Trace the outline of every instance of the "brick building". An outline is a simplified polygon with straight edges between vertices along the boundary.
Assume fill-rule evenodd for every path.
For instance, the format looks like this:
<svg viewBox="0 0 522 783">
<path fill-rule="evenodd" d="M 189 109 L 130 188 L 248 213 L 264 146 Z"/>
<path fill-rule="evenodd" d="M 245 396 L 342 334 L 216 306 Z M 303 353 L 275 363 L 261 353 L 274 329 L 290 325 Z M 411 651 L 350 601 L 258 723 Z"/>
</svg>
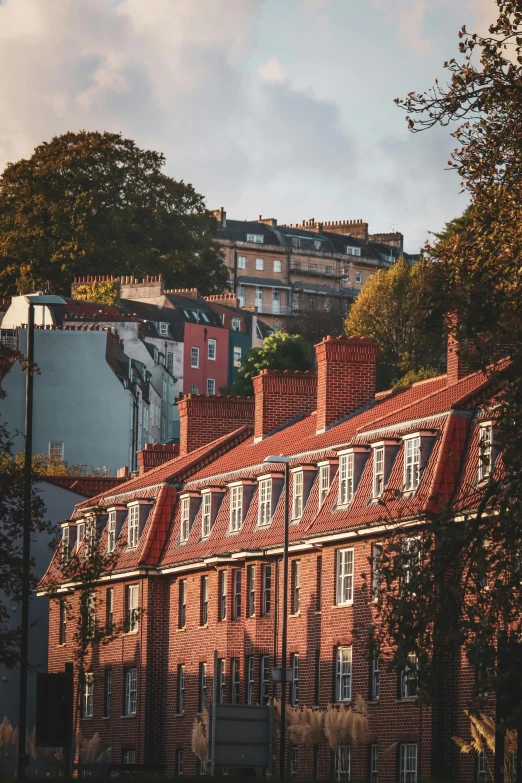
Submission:
<svg viewBox="0 0 522 783">
<path fill-rule="evenodd" d="M 467 375 L 450 341 L 447 375 L 375 395 L 376 345 L 364 338 L 326 338 L 317 347 L 317 373 L 263 371 L 254 383 L 255 399 L 189 397 L 180 404 L 181 439 L 179 456 L 159 455 L 155 468 L 141 459 L 139 476 L 76 507 L 71 519 L 63 523 L 64 538 L 42 583 L 59 576 L 60 558 L 75 548 L 81 553 L 88 526 L 96 525 L 102 550 L 120 546 L 117 567 L 97 589 L 96 614 L 102 624 L 107 617 L 127 630 L 115 640 L 92 649 L 82 693 L 81 732 L 87 738 L 98 732 L 115 762 L 163 764 L 168 772 L 196 773 L 201 767 L 191 748 L 192 723 L 198 710 L 210 701 L 214 649 L 218 654 L 220 700 L 259 703 L 278 692 L 269 672 L 280 655 L 284 506 L 283 465 L 264 462 L 268 455 L 290 456 L 290 567 L 288 645 L 294 680 L 288 694 L 295 705 L 325 708 L 330 703 L 350 703 L 360 694 L 368 702 L 370 742 L 332 753 L 325 739 L 318 747 L 289 747 L 287 760 L 294 774 L 372 780 L 475 779 L 474 757 L 460 755 L 450 736 L 468 734 L 464 710 L 471 697 L 474 674 L 464 660 L 443 672 L 437 704 L 428 707 L 417 700 L 413 660 L 403 673 L 387 670 L 385 648 L 377 659 L 369 650 L 369 629 L 375 621 L 381 546 L 389 528 L 400 529 L 409 541 L 423 521 L 453 498 L 464 514 L 468 487 L 477 487 L 496 466 L 484 453 L 494 424 L 488 409 L 489 380 L 482 373 Z M 72 659 L 72 629 L 66 613 L 74 614 L 75 594 L 66 590 L 50 604 L 49 667 L 56 672 Z"/>
<path fill-rule="evenodd" d="M 275 328 L 285 327 L 288 317 L 304 312 L 336 310 L 346 316 L 349 304 L 376 270 L 390 268 L 402 254 L 413 263 L 419 258 L 403 251 L 403 235 L 398 232 L 371 235 L 368 231 L 368 224 L 360 220 L 317 222 L 313 218 L 294 225 L 279 225 L 276 219 L 259 216 L 258 220 L 244 221 L 229 219 L 222 208 L 214 211 L 218 224 L 216 241 L 223 251 L 225 263 L 229 270 L 231 289 L 237 293 L 242 306 L 254 307 L 264 320 Z"/>
</svg>

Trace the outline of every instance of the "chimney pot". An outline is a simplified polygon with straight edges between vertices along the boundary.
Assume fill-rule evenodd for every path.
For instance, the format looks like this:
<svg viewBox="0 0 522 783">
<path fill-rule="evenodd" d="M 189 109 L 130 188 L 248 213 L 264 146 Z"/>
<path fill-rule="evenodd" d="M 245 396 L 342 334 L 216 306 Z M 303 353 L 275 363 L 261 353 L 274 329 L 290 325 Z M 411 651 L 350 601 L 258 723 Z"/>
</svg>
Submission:
<svg viewBox="0 0 522 783">
<path fill-rule="evenodd" d="M 187 395 L 177 403 L 180 420 L 180 452 L 182 456 L 227 434 L 244 425 L 252 425 L 254 421 L 254 400 L 250 398 L 219 396 L 193 395 Z"/>
<path fill-rule="evenodd" d="M 317 377 L 315 373 L 283 370 L 273 370 L 263 369 L 260 374 L 253 379 L 255 400 L 255 416 L 254 439 L 258 442 L 282 425 L 301 414 L 309 415 L 315 409 L 317 397 Z"/>
</svg>

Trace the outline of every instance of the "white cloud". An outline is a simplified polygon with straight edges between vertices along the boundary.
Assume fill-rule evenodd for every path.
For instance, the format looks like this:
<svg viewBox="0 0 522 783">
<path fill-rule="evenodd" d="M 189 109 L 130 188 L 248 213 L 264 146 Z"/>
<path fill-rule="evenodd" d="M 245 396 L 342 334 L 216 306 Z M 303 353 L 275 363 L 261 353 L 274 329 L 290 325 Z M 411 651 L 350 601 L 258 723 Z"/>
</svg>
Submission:
<svg viewBox="0 0 522 783">
<path fill-rule="evenodd" d="M 258 75 L 260 76 L 261 80 L 266 82 L 281 83 L 285 81 L 286 77 L 286 73 L 280 62 L 276 57 L 272 57 L 264 63 L 258 68 Z"/>
</svg>

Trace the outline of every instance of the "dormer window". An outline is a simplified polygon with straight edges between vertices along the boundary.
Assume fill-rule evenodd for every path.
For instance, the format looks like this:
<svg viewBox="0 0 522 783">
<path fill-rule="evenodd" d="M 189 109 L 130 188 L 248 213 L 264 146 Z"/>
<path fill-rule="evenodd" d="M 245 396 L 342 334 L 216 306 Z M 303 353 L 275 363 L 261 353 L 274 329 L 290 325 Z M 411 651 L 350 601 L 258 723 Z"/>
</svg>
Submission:
<svg viewBox="0 0 522 783">
<path fill-rule="evenodd" d="M 210 492 L 206 492 L 202 494 L 202 537 L 206 537 L 210 534 L 211 524 L 211 496 Z"/>
<path fill-rule="evenodd" d="M 361 247 L 347 246 L 346 249 L 346 253 L 350 255 L 357 256 L 361 256 Z"/>
<path fill-rule="evenodd" d="M 298 471 L 293 474 L 293 511 L 292 516 L 294 520 L 301 518 L 303 511 L 303 471 Z"/>
<path fill-rule="evenodd" d="M 162 322 L 160 322 L 160 335 L 163 336 L 168 336 L 168 323 Z"/>
<path fill-rule="evenodd" d="M 384 446 L 381 446 L 374 449 L 374 460 L 373 483 L 373 498 L 379 498 L 382 496 L 384 489 Z"/>
<path fill-rule="evenodd" d="M 190 528 L 190 499 L 187 495 L 181 499 L 181 520 L 180 541 L 187 541 L 189 536 Z"/>
<path fill-rule="evenodd" d="M 329 490 L 330 484 L 330 467 L 329 463 L 319 465 L 319 508 L 321 508 L 325 500 Z"/>
<path fill-rule="evenodd" d="M 139 539 L 139 505 L 129 505 L 128 520 L 128 547 L 133 548 L 137 547 Z"/>
<path fill-rule="evenodd" d="M 346 505 L 350 503 L 353 498 L 354 488 L 354 454 L 352 453 L 340 455 L 339 468 L 339 505 Z"/>
<path fill-rule="evenodd" d="M 405 441 L 404 468 L 404 487 L 406 491 L 414 490 L 418 487 L 420 479 L 421 442 L 420 436 L 410 438 Z"/>
<path fill-rule="evenodd" d="M 480 425 L 479 432 L 479 453 L 478 476 L 478 482 L 483 481 L 489 478 L 492 472 L 493 458 L 493 427 L 490 421 Z"/>
<path fill-rule="evenodd" d="M 80 521 L 77 525 L 77 547 L 78 549 L 83 540 L 85 536 L 85 523 Z"/>
<path fill-rule="evenodd" d="M 240 530 L 242 526 L 243 491 L 242 485 L 231 486 L 230 493 L 230 529 L 232 532 L 236 532 Z"/>
<path fill-rule="evenodd" d="M 108 530 L 107 545 L 107 552 L 111 553 L 115 550 L 116 544 L 116 510 L 111 510 L 109 514 L 107 526 Z"/>
<path fill-rule="evenodd" d="M 259 481 L 259 501 L 258 524 L 261 526 L 270 524 L 271 519 L 271 510 L 272 480 L 271 478 L 264 478 Z"/>
<path fill-rule="evenodd" d="M 246 241 L 249 242 L 259 243 L 260 244 L 264 242 L 264 235 L 260 234 L 248 233 L 246 235 Z"/>
<path fill-rule="evenodd" d="M 66 564 L 69 559 L 69 526 L 67 525 L 62 528 L 62 553 L 61 551 L 62 564 Z"/>
</svg>

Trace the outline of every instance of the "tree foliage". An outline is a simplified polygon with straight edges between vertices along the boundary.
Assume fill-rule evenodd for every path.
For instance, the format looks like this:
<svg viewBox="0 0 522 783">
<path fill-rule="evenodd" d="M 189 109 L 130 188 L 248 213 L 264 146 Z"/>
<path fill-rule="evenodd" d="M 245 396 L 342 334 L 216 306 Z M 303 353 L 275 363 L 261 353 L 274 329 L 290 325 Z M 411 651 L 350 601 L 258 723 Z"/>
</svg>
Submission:
<svg viewBox="0 0 522 783">
<path fill-rule="evenodd" d="M 427 283 L 426 279 L 430 277 L 432 264 L 424 261 L 412 266 L 401 257 L 391 269 L 377 271 L 367 283 L 353 304 L 345 323 L 347 335 L 369 336 L 380 345 L 377 373 L 378 389 L 385 389 L 396 384 L 407 373 L 434 368 L 439 371 L 445 353 L 443 319 L 439 308 L 431 310 L 427 307 L 425 292 Z"/>
<path fill-rule="evenodd" d="M 157 152 L 141 149 L 120 134 L 81 131 L 66 133 L 38 146 L 31 157 L 7 165 L 0 179 L 0 295 L 21 293 L 49 285 L 56 293 L 68 294 L 74 275 L 100 274 L 131 275 L 162 274 L 168 287 L 196 287 L 206 295 L 226 289 L 228 276 L 221 255 L 213 244 L 211 231 L 216 223 L 205 208 L 203 199 L 190 184 L 175 180 L 163 174 L 164 156 Z"/>
<path fill-rule="evenodd" d="M 340 335 L 344 330 L 345 315 L 343 313 L 342 303 L 334 300 L 329 309 L 318 310 L 309 308 L 300 311 L 288 319 L 288 323 L 287 330 L 289 334 L 294 334 L 301 335 L 306 342 L 313 346 L 321 341 L 324 336 L 329 335 Z"/>
<path fill-rule="evenodd" d="M 315 365 L 314 352 L 312 346 L 299 335 L 291 335 L 284 332 L 277 332 L 265 338 L 263 346 L 251 348 L 243 359 L 235 382 L 232 386 L 230 391 L 241 396 L 250 396 L 254 393 L 252 379 L 264 369 L 287 370 L 299 370 L 304 371 L 313 369 Z"/>
<path fill-rule="evenodd" d="M 112 280 L 94 281 L 90 283 L 82 283 L 74 285 L 72 293 L 74 298 L 80 300 L 100 303 L 107 305 L 114 305 L 117 303 L 119 291 L 119 283 Z"/>
</svg>

